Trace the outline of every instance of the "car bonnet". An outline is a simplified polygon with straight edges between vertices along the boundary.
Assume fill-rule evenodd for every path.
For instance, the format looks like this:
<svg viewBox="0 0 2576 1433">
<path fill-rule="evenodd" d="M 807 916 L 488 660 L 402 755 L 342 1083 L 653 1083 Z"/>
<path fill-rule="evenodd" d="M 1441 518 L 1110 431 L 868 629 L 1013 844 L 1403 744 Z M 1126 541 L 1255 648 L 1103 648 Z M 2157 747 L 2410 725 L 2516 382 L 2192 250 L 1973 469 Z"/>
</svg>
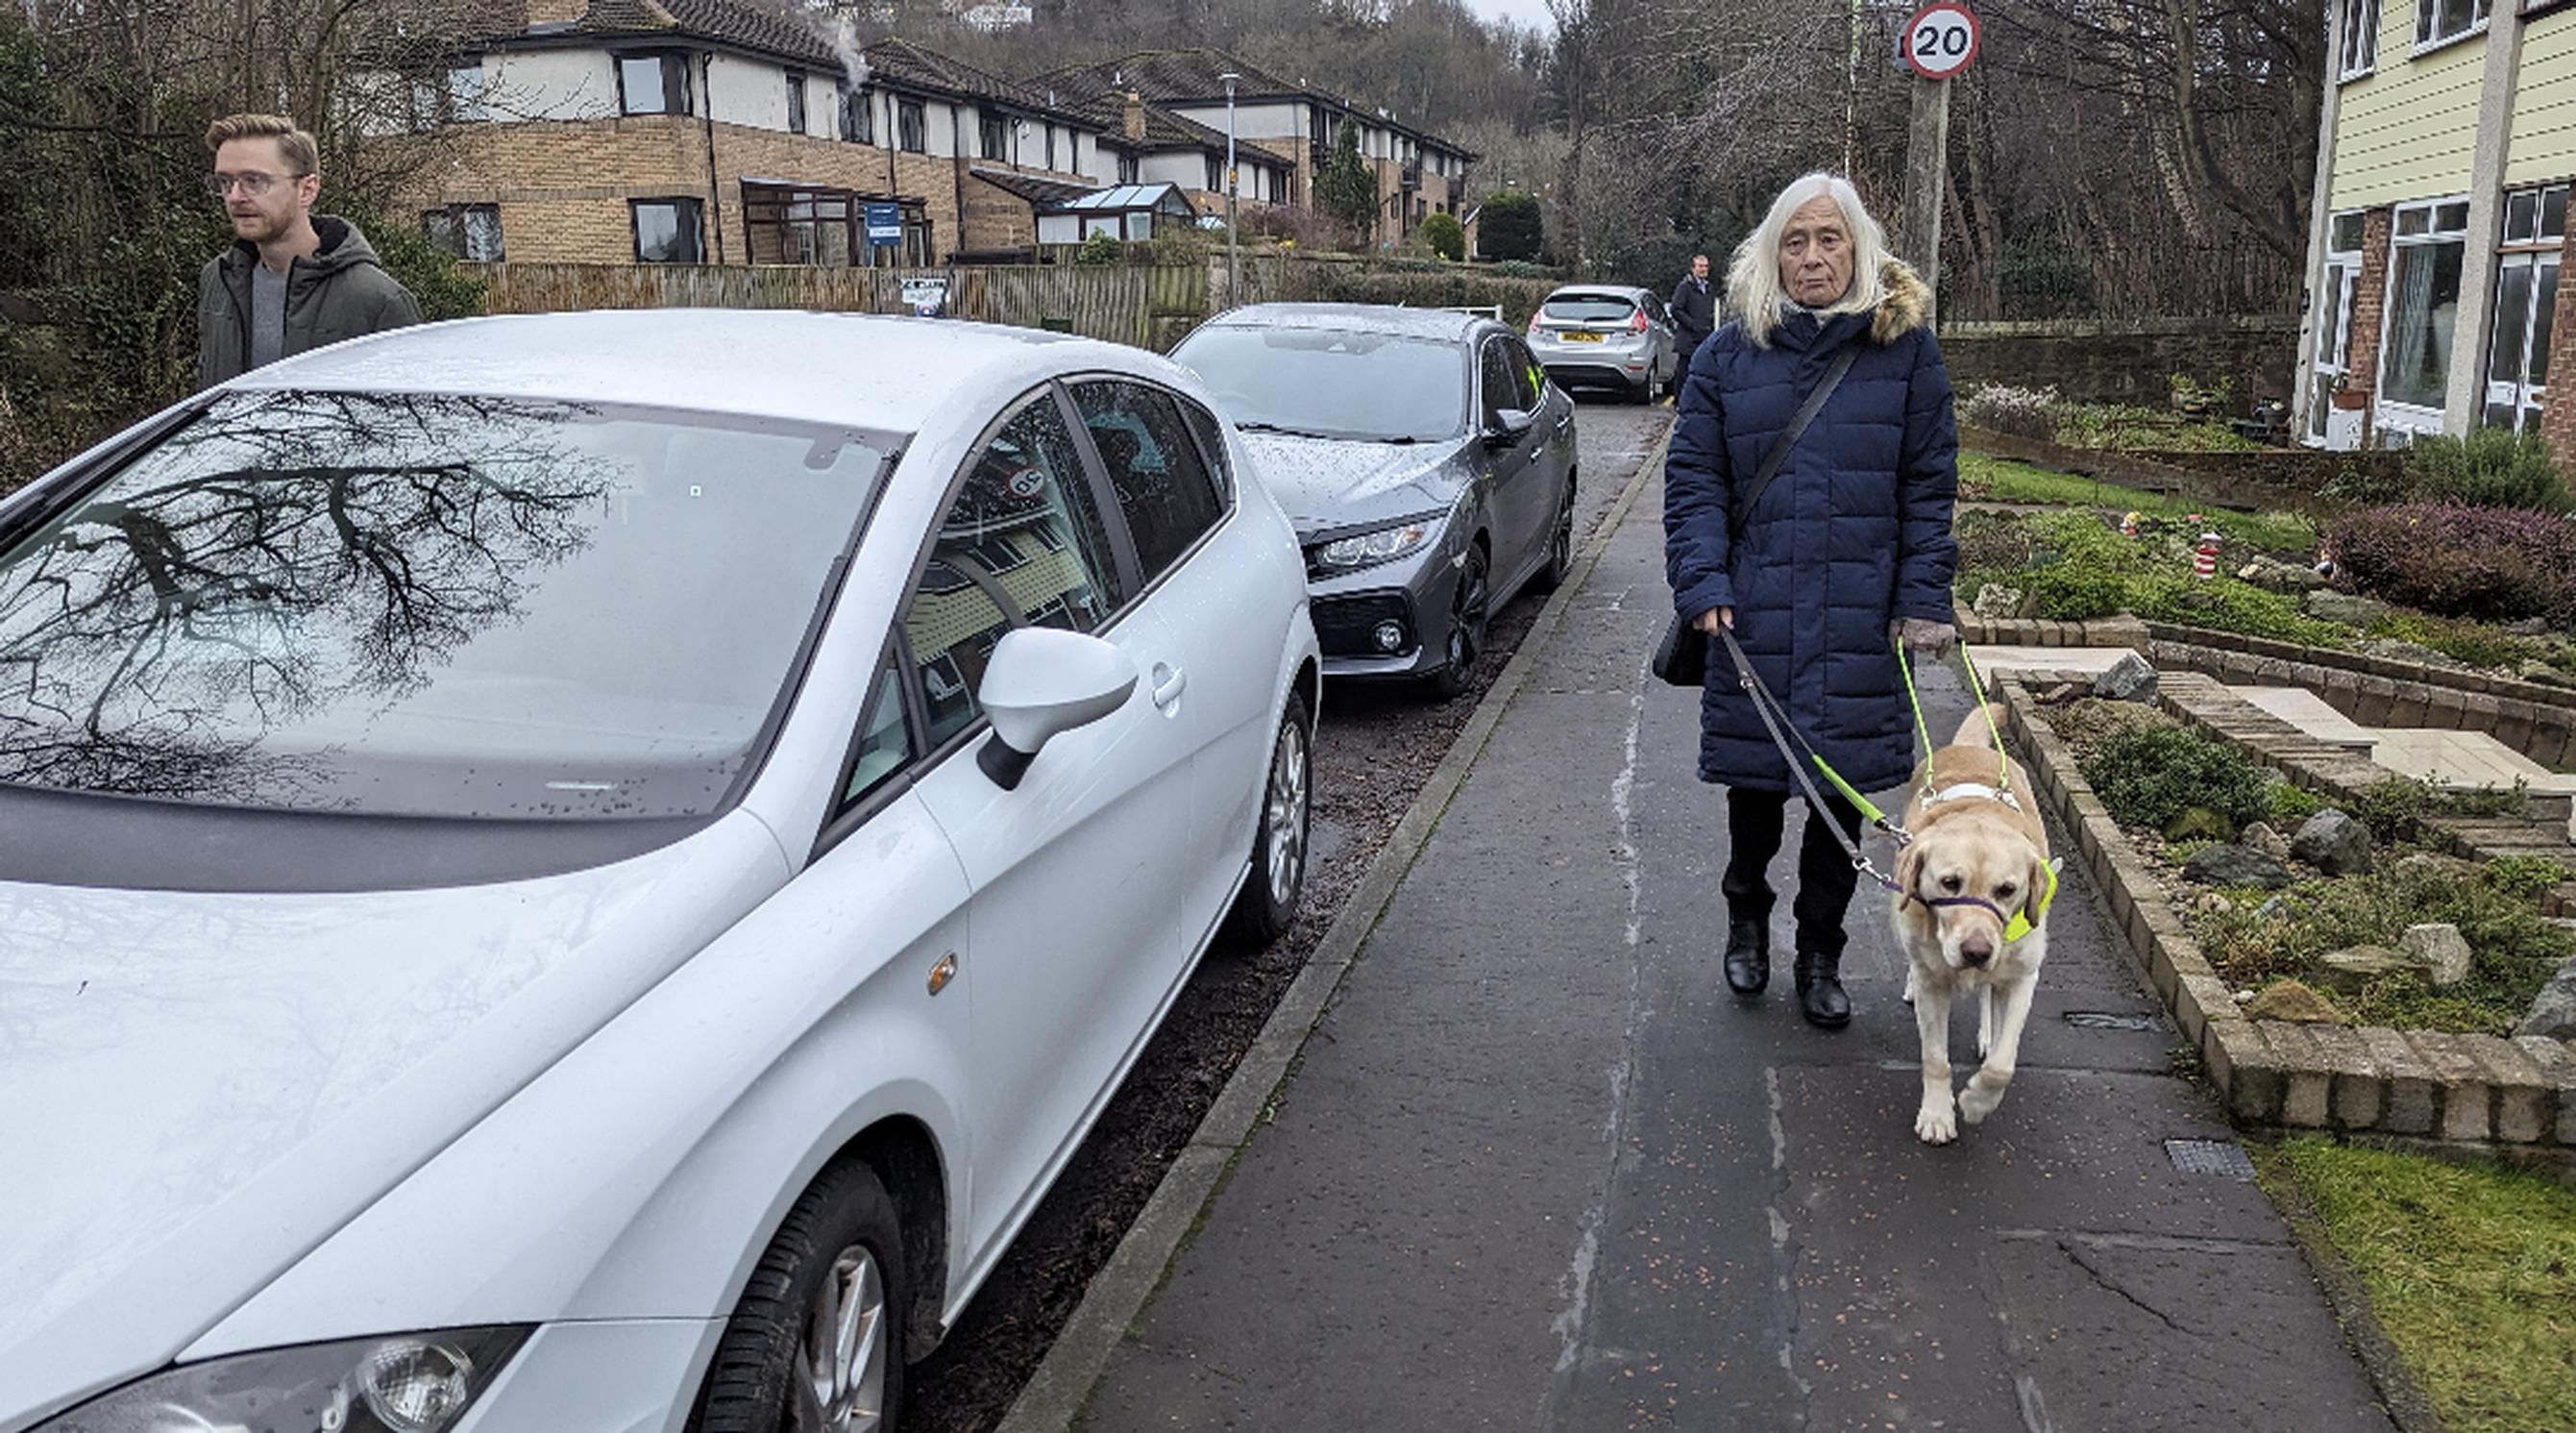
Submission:
<svg viewBox="0 0 2576 1433">
<path fill-rule="evenodd" d="M 739 811 L 684 841 L 616 864 L 533 881 L 361 895 L 157 893 L 0 882 L 0 1201 L 9 1235 L 0 1245 L 0 1431 L 166 1361 L 586 1037 L 784 882 L 787 864 L 765 825 Z"/>
<path fill-rule="evenodd" d="M 1458 440 L 1402 444 L 1266 433 L 1246 433 L 1243 439 L 1263 479 L 1302 539 L 1318 532 L 1447 508 L 1455 499 L 1466 474 L 1456 461 L 1463 449 Z"/>
</svg>

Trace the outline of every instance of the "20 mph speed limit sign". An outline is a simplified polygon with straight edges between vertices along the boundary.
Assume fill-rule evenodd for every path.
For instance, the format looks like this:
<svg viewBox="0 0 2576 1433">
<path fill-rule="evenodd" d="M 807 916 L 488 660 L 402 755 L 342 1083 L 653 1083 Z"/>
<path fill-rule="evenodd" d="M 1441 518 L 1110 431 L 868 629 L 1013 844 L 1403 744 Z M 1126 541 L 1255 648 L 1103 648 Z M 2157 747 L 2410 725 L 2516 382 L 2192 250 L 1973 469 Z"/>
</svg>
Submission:
<svg viewBox="0 0 2576 1433">
<path fill-rule="evenodd" d="M 1979 41 L 1979 26 L 1972 12 L 1962 3 L 1936 3 L 1925 6 L 1909 20 L 1903 39 L 1904 57 L 1915 72 L 1927 79 L 1949 79 L 1963 70 L 1975 56 Z"/>
</svg>

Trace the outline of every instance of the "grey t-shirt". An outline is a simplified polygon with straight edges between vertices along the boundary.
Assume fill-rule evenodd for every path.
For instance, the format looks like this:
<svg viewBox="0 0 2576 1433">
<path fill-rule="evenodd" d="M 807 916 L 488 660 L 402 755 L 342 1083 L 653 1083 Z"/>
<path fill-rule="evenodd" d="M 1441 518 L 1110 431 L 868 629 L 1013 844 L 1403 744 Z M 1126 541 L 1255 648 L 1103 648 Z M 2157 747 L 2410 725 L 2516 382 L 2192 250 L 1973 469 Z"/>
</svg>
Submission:
<svg viewBox="0 0 2576 1433">
<path fill-rule="evenodd" d="M 251 275 L 250 366 L 254 368 L 276 362 L 284 356 L 288 275 L 275 272 L 264 263 L 253 263 Z"/>
</svg>

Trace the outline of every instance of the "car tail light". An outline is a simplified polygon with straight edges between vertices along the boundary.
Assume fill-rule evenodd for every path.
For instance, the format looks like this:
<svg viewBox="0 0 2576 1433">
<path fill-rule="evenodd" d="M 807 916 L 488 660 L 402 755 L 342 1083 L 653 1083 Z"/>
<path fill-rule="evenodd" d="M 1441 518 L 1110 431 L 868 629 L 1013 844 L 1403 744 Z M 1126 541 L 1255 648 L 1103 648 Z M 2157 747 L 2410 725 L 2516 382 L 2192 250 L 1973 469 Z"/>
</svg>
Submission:
<svg viewBox="0 0 2576 1433">
<path fill-rule="evenodd" d="M 1642 334 L 1647 332 L 1649 328 L 1649 322 L 1647 317 L 1641 309 L 1632 314 L 1630 325 L 1632 332 Z"/>
<path fill-rule="evenodd" d="M 1534 312 L 1527 324 L 1527 333 L 1534 336 L 1541 331 L 1540 315 Z"/>
</svg>

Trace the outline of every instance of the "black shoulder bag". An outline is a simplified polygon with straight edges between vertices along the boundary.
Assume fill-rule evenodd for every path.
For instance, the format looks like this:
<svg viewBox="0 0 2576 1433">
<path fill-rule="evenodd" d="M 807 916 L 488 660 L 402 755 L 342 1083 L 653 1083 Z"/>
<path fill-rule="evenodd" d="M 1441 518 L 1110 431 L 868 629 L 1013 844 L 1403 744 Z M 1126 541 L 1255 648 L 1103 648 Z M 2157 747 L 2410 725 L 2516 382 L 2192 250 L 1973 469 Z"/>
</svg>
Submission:
<svg viewBox="0 0 2576 1433">
<path fill-rule="evenodd" d="M 1794 445 L 1811 424 L 1857 358 L 1861 340 L 1855 339 L 1844 345 L 1767 452 L 1748 487 L 1735 499 L 1730 522 L 1730 551 L 1741 540 L 1751 512 L 1779 472 Z M 1669 685 L 1696 689 L 1705 685 L 1708 656 L 1708 636 L 1693 624 L 1697 615 L 1675 613 L 1652 658 L 1652 672 Z"/>
</svg>

